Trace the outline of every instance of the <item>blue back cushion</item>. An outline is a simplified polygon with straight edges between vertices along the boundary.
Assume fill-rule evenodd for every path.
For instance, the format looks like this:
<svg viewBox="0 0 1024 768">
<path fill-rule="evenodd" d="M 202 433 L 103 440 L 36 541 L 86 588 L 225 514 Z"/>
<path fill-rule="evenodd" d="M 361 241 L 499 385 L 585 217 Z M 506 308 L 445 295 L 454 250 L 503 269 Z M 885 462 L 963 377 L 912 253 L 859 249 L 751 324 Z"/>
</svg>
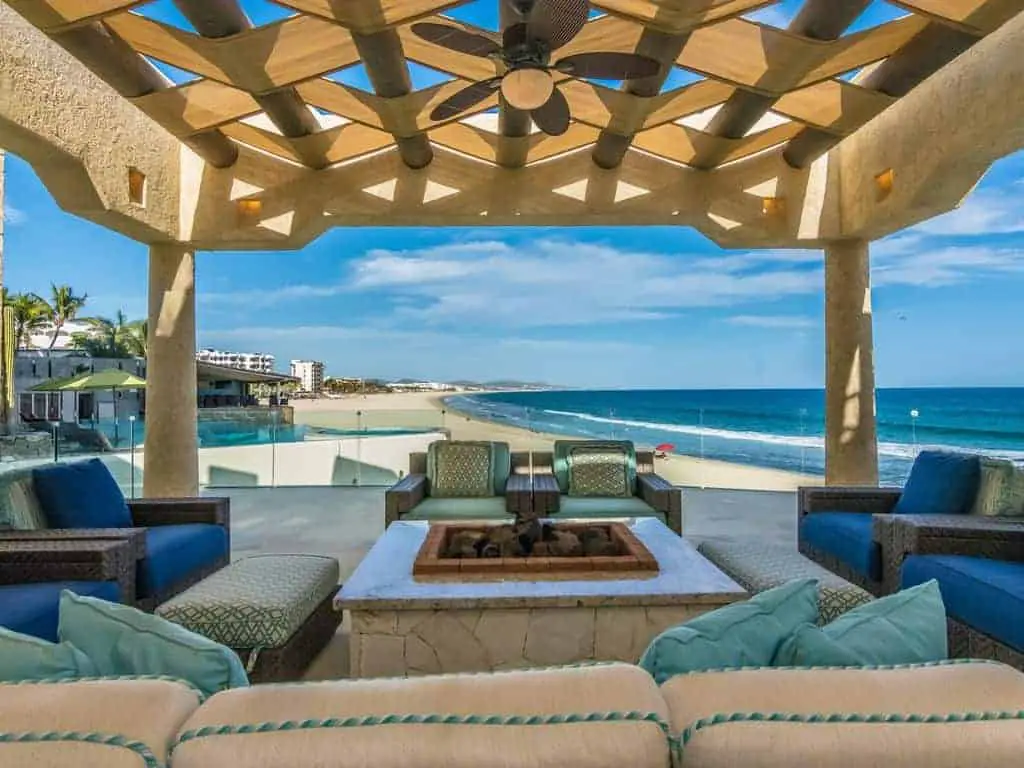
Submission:
<svg viewBox="0 0 1024 768">
<path fill-rule="evenodd" d="M 894 510 L 894 514 L 965 514 L 970 511 L 978 491 L 980 480 L 980 460 L 978 456 L 942 451 L 923 451 L 917 456 L 900 498 Z"/>
<path fill-rule="evenodd" d="M 110 472 L 98 458 L 86 461 L 63 464 L 56 464 L 34 469 L 33 476 L 34 487 L 42 509 L 51 528 L 122 528 L 132 527 L 132 518 L 123 494 Z"/>
</svg>

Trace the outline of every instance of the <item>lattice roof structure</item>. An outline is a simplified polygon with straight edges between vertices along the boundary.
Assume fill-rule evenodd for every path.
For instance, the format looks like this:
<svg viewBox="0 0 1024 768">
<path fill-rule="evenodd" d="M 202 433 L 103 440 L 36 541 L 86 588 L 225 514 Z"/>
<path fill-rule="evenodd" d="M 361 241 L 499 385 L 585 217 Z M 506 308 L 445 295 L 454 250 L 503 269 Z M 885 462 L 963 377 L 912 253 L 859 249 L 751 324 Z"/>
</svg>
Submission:
<svg viewBox="0 0 1024 768">
<path fill-rule="evenodd" d="M 251 24 L 238 0 L 175 0 L 195 32 L 146 18 L 143 0 L 4 0 L 212 167 L 233 169 L 235 188 L 224 200 L 237 200 L 239 182 L 259 213 L 256 224 L 240 223 L 225 241 L 231 248 L 279 234 L 282 247 L 300 244 L 332 224 L 662 223 L 692 225 L 722 244 L 789 244 L 800 224 L 796 201 L 810 182 L 807 170 L 819 157 L 888 108 L 936 71 L 1022 11 L 1022 0 L 892 0 L 906 15 L 854 33 L 846 31 L 871 0 L 806 0 L 786 30 L 743 17 L 777 3 L 772 0 L 594 0 L 597 12 L 561 54 L 598 50 L 642 53 L 662 63 L 660 74 L 616 87 L 561 75 L 558 87 L 568 100 L 573 120 L 567 133 L 554 137 L 532 130 L 529 117 L 494 95 L 459 117 L 435 122 L 430 111 L 468 83 L 501 74 L 501 64 L 428 43 L 411 32 L 413 22 L 427 20 L 497 38 L 495 31 L 477 29 L 443 14 L 466 3 L 455 0 L 275 0 L 295 15 L 259 27 Z M 415 91 L 410 84 L 410 62 L 446 74 L 448 81 Z M 335 73 L 363 65 L 374 88 L 373 94 L 339 81 Z M 196 79 L 177 86 L 162 75 L 154 61 L 194 74 Z M 689 74 L 687 85 L 665 89 L 666 76 L 680 68 Z"/>
</svg>

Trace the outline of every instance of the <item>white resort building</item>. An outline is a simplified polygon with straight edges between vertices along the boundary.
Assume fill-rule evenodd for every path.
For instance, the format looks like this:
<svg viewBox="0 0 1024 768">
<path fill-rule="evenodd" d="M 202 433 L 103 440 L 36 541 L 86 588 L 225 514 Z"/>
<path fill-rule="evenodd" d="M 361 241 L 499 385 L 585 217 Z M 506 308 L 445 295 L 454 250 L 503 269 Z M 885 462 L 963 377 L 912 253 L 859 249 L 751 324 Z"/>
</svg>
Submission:
<svg viewBox="0 0 1024 768">
<path fill-rule="evenodd" d="M 271 354 L 258 353 L 235 352 L 210 349 L 202 349 L 196 353 L 197 361 L 223 366 L 237 368 L 264 373 L 273 373 L 276 358 Z"/>
<path fill-rule="evenodd" d="M 291 360 L 290 365 L 290 376 L 300 379 L 300 391 L 319 394 L 323 387 L 325 365 L 322 361 L 300 360 Z"/>
</svg>

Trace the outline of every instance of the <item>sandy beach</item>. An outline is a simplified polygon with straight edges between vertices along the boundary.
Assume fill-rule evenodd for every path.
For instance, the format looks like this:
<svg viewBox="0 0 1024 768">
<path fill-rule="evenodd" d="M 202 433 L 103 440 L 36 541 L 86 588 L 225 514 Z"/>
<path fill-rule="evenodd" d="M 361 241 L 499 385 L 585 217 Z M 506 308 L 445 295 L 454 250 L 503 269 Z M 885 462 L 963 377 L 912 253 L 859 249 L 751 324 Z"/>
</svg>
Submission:
<svg viewBox="0 0 1024 768">
<path fill-rule="evenodd" d="M 402 427 L 419 428 L 435 427 L 448 429 L 454 440 L 499 440 L 508 442 L 514 450 L 550 450 L 553 440 L 566 436 L 541 433 L 470 418 L 443 405 L 443 398 L 457 393 L 412 392 L 292 401 L 296 423 L 329 428 L 353 428 L 357 423 L 370 428 Z M 821 485 L 824 478 L 779 470 L 736 464 L 690 456 L 671 454 L 657 461 L 657 471 L 670 482 L 683 486 L 745 490 L 791 491 L 802 485 Z"/>
</svg>

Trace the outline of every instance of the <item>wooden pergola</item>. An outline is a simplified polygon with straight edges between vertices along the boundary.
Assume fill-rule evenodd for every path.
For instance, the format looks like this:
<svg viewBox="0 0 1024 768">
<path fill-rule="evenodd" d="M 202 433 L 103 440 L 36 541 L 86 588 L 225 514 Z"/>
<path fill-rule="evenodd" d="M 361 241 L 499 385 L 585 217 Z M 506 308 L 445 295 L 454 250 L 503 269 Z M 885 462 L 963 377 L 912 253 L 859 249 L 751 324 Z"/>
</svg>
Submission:
<svg viewBox="0 0 1024 768">
<path fill-rule="evenodd" d="M 472 226 L 680 225 L 694 227 L 725 248 L 820 247 L 826 252 L 828 473 L 831 482 L 873 482 L 877 468 L 867 242 L 957 206 L 995 159 L 1024 146 L 1024 0 L 893 0 L 907 15 L 858 32 L 847 31 L 871 0 L 807 0 L 785 30 L 745 18 L 777 0 L 594 0 L 595 15 L 559 55 L 600 51 L 638 52 L 660 63 L 659 73 L 615 87 L 558 73 L 556 86 L 569 103 L 572 121 L 564 134 L 552 137 L 534 129 L 529 114 L 511 107 L 497 91 L 464 113 L 435 121 L 434 107 L 472 82 L 503 74 L 503 63 L 427 43 L 411 26 L 426 21 L 501 39 L 446 16 L 461 0 L 274 0 L 295 15 L 255 27 L 237 0 L 174 0 L 193 32 L 143 16 L 145 0 L 5 0 L 0 3 L 0 144 L 30 162 L 64 208 L 151 245 L 149 440 L 146 478 L 147 494 L 175 494 L 195 491 L 195 440 L 181 427 L 194 409 L 195 373 L 184 370 L 194 348 L 193 251 L 300 248 L 330 227 L 363 225 Z M 413 90 L 410 62 L 451 76 L 439 85 Z M 340 82 L 335 73 L 362 64 L 372 86 L 372 93 Z M 193 73 L 196 79 L 176 86 L 153 62 Z M 667 88 L 677 67 L 687 73 L 684 87 Z M 507 0 L 487 0 L 500 6 L 503 26 L 512 23 Z"/>
</svg>

